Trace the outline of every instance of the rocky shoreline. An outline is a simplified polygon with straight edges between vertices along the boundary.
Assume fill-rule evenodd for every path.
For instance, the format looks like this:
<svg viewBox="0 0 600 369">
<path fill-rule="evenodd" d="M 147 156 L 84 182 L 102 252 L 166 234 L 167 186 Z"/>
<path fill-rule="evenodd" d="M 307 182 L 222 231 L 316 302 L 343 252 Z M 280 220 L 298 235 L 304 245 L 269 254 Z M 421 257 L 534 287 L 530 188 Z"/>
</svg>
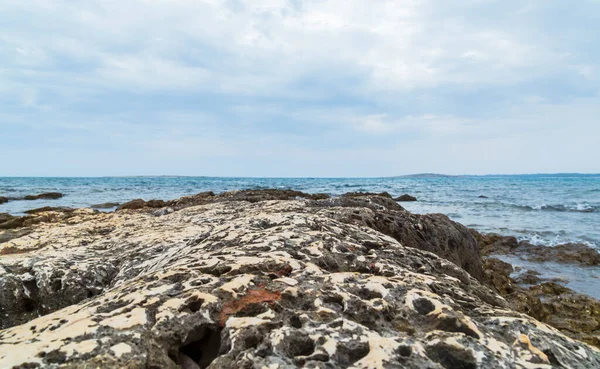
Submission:
<svg viewBox="0 0 600 369">
<path fill-rule="evenodd" d="M 27 195 L 23 197 L 8 197 L 0 196 L 0 204 L 6 203 L 10 201 L 21 201 L 25 200 L 29 201 L 36 200 L 55 200 L 63 197 L 64 194 L 56 192 L 49 192 L 33 195 Z"/>
<path fill-rule="evenodd" d="M 600 302 L 530 273 L 526 282 L 511 278 L 512 266 L 494 258 L 494 254 L 515 253 L 549 258 L 542 250 L 495 235 L 482 235 L 438 214 L 417 215 L 407 212 L 388 194 L 351 193 L 340 197 L 279 190 L 248 190 L 217 194 L 207 192 L 174 200 L 134 200 L 107 214 L 90 209 L 44 208 L 22 217 L 0 216 L 0 367 L 77 367 L 182 368 L 277 367 L 407 367 L 411 368 L 600 367 Z M 570 245 L 555 250 L 555 257 L 565 261 L 597 264 L 593 251 Z"/>
</svg>

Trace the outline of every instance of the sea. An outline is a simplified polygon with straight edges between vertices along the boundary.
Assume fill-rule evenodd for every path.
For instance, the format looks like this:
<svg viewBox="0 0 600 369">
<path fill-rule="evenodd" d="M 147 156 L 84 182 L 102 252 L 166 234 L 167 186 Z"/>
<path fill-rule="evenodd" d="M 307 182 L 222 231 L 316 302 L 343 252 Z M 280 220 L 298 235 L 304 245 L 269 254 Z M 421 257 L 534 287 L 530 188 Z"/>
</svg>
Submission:
<svg viewBox="0 0 600 369">
<path fill-rule="evenodd" d="M 402 202 L 402 206 L 412 213 L 441 213 L 466 226 L 482 232 L 494 232 L 505 235 L 511 235 L 534 244 L 550 246 L 571 242 L 583 243 L 600 249 L 600 174 L 546 174 L 524 175 L 449 176 L 428 174 L 385 178 L 239 178 L 166 176 L 148 177 L 91 177 L 87 178 L 45 177 L 0 177 L 0 196 L 16 197 L 47 192 L 60 192 L 66 195 L 57 200 L 13 201 L 0 205 L 0 213 L 19 215 L 29 209 L 47 206 L 88 207 L 93 204 L 112 202 L 122 203 L 137 198 L 167 200 L 210 190 L 216 193 L 233 190 L 277 188 L 298 190 L 309 193 L 325 193 L 335 196 L 348 192 L 387 192 L 395 196 L 409 194 L 418 198 L 417 202 Z M 588 293 L 600 298 L 600 289 L 595 286 L 600 280 L 599 268 L 583 268 L 547 263 L 541 269 L 545 275 L 568 280 L 571 288 Z M 514 265 L 529 268 L 533 267 L 523 260 L 504 258 Z"/>
</svg>

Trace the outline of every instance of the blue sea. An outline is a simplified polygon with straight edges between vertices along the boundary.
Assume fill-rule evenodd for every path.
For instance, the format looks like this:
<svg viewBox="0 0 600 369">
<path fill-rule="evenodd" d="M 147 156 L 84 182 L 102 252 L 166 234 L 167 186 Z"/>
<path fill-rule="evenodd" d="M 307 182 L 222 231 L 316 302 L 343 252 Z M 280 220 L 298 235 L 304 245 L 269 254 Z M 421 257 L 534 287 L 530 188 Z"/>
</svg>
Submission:
<svg viewBox="0 0 600 369">
<path fill-rule="evenodd" d="M 418 202 L 402 203 L 403 207 L 414 213 L 442 213 L 467 226 L 483 232 L 495 232 L 505 235 L 512 235 L 535 244 L 550 246 L 577 241 L 600 249 L 600 175 L 559 174 L 553 175 L 443 176 L 423 176 L 388 178 L 228 178 L 202 177 L 105 177 L 83 178 L 34 178 L 0 177 L 0 196 L 15 197 L 53 191 L 63 192 L 66 196 L 57 200 L 13 201 L 0 205 L 0 213 L 22 214 L 25 210 L 46 206 L 89 207 L 93 204 L 108 202 L 125 202 L 136 198 L 166 200 L 210 190 L 218 193 L 231 190 L 275 188 L 297 190 L 310 193 L 327 193 L 336 196 L 350 191 L 388 192 L 395 196 L 407 193 L 417 197 Z M 522 260 L 507 257 L 506 260 L 519 267 L 536 269 L 543 272 L 543 276 L 568 279 L 571 288 L 600 298 L 600 289 L 596 288 L 600 273 L 600 268 L 584 268 L 547 263 L 536 267 Z"/>
</svg>

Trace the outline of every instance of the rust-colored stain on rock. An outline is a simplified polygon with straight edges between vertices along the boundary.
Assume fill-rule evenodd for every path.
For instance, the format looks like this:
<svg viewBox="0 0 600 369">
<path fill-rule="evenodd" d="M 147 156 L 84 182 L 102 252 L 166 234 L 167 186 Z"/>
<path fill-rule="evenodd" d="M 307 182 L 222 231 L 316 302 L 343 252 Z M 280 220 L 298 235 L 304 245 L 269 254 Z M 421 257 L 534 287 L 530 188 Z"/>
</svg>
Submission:
<svg viewBox="0 0 600 369">
<path fill-rule="evenodd" d="M 240 312 L 253 305 L 264 303 L 271 304 L 281 299 L 281 292 L 278 291 L 272 292 L 265 289 L 255 289 L 253 290 L 249 290 L 247 294 L 239 299 L 227 302 L 224 305 L 219 316 L 219 324 L 223 327 L 230 316 Z"/>
</svg>

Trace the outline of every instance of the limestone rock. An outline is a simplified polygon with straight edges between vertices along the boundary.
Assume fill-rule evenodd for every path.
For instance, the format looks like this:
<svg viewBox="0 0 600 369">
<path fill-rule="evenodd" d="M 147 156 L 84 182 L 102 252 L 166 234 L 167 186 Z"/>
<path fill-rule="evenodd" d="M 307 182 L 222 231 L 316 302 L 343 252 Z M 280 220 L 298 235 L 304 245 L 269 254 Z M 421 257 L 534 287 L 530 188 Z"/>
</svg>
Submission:
<svg viewBox="0 0 600 369">
<path fill-rule="evenodd" d="M 513 309 L 527 314 L 560 330 L 571 337 L 591 344 L 600 347 L 600 301 L 585 295 L 576 292 L 554 282 L 545 280 L 539 277 L 539 273 L 533 270 L 528 270 L 513 279 L 511 275 L 513 269 L 511 265 L 494 258 L 485 258 L 483 264 L 486 284 L 505 298 Z"/>
<path fill-rule="evenodd" d="M 318 207 L 310 200 L 229 201 L 190 207 L 158 217 L 143 211 L 104 213 L 76 211 L 59 225 L 48 223 L 32 224 L 30 233 L 0 244 L 0 332 L 0 367 L 89 368 L 101 367 L 156 368 L 346 367 L 369 368 L 545 368 L 558 367 L 581 368 L 600 367 L 600 350 L 569 338 L 557 330 L 508 308 L 507 302 L 452 263 L 429 252 L 401 245 L 397 240 L 371 228 L 343 220 L 356 211 L 366 216 L 374 211 L 364 207 Z M 433 227 L 438 216 L 422 227 Z"/>
<path fill-rule="evenodd" d="M 405 246 L 426 250 L 451 261 L 462 268 L 478 280 L 483 280 L 483 271 L 478 242 L 472 236 L 467 228 L 460 224 L 452 221 L 447 216 L 440 214 L 429 214 L 421 215 L 390 208 L 384 205 L 377 208 L 344 209 L 335 211 L 331 216 L 342 221 L 369 227 L 390 236 L 399 241 Z M 393 206 L 399 206 L 393 200 L 389 200 Z M 375 199 L 371 198 L 372 204 L 376 204 Z M 355 206 L 362 205 L 356 202 Z"/>
</svg>

